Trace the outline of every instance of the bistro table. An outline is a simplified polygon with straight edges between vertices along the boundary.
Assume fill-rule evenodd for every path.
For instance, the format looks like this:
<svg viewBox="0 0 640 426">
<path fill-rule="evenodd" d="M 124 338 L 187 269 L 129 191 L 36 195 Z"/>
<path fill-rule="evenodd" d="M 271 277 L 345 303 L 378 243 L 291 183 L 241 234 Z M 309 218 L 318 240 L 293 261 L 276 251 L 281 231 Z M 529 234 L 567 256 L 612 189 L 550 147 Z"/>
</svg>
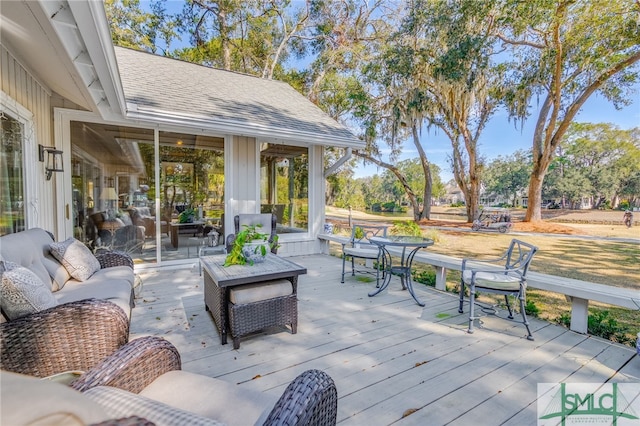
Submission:
<svg viewBox="0 0 640 426">
<path fill-rule="evenodd" d="M 293 290 L 291 295 L 258 302 L 254 312 L 249 305 L 250 315 L 263 315 L 263 321 L 259 317 L 256 322 L 262 326 L 271 326 L 284 321 L 292 323 L 292 333 L 296 334 L 297 320 L 297 284 L 298 276 L 307 272 L 306 268 L 280 256 L 268 253 L 264 261 L 253 265 L 238 265 L 224 266 L 226 255 L 222 254 L 209 256 L 204 256 L 200 259 L 204 270 L 204 298 L 206 310 L 210 311 L 221 337 L 221 344 L 227 344 L 227 334 L 230 330 L 234 339 L 234 349 L 237 349 L 238 343 L 230 324 L 230 302 L 229 294 L 231 288 L 248 284 L 268 283 L 278 279 L 290 280 Z"/>
<path fill-rule="evenodd" d="M 388 286 L 393 274 L 401 277 L 402 290 L 407 289 L 418 305 L 425 306 L 425 303 L 419 300 L 416 295 L 413 288 L 411 276 L 411 270 L 414 257 L 418 250 L 425 248 L 434 244 L 433 240 L 421 237 L 407 236 L 389 236 L 385 237 L 372 237 L 368 240 L 379 248 L 382 265 L 384 271 L 383 284 L 373 292 L 369 293 L 370 298 L 384 291 Z M 402 248 L 402 252 L 400 265 L 393 266 L 388 247 L 393 247 Z M 407 249 L 411 249 L 407 256 L 406 253 Z"/>
</svg>

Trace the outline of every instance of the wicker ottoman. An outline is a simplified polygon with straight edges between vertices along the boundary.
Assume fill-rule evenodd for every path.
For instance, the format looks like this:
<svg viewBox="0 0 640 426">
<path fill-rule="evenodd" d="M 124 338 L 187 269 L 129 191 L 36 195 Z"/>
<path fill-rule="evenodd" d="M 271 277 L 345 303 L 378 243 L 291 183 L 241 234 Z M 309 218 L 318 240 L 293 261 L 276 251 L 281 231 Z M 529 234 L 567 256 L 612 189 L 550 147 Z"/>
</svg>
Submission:
<svg viewBox="0 0 640 426">
<path fill-rule="evenodd" d="M 240 345 L 240 338 L 254 332 L 274 326 L 290 326 L 292 334 L 297 334 L 297 276 L 290 279 L 281 279 L 233 287 L 229 292 L 229 330 L 233 339 L 233 349 L 238 349 Z"/>
</svg>

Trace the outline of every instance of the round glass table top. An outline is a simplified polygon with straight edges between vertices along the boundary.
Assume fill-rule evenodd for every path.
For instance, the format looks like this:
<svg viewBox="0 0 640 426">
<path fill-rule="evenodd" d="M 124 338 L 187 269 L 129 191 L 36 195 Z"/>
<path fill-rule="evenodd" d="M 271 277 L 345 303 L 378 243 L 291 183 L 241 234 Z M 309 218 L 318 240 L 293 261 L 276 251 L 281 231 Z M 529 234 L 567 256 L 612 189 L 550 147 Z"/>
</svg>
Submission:
<svg viewBox="0 0 640 426">
<path fill-rule="evenodd" d="M 393 236 L 381 237 L 372 237 L 368 240 L 375 244 L 380 245 L 399 246 L 426 247 L 434 244 L 434 241 L 430 239 L 422 237 L 413 236 L 391 235 Z"/>
</svg>

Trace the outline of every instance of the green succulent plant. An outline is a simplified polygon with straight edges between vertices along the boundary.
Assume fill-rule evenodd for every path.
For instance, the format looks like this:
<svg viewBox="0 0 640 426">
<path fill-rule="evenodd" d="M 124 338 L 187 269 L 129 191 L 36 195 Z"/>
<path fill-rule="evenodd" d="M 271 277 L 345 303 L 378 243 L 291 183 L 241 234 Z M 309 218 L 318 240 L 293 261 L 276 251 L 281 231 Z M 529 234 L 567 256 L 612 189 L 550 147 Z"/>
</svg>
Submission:
<svg viewBox="0 0 640 426">
<path fill-rule="evenodd" d="M 277 247 L 278 235 L 274 236 L 274 240 L 271 242 L 268 241 L 270 235 L 260 232 L 261 224 L 256 225 L 243 225 L 243 229 L 237 234 L 234 243 L 230 252 L 226 257 L 224 266 L 237 265 L 235 264 L 242 265 L 248 263 L 252 265 L 253 261 L 245 257 L 243 251 L 245 244 L 256 241 L 264 242 L 264 244 L 258 245 L 255 250 L 260 250 L 263 257 L 267 254 L 267 247 L 270 249 Z"/>
</svg>

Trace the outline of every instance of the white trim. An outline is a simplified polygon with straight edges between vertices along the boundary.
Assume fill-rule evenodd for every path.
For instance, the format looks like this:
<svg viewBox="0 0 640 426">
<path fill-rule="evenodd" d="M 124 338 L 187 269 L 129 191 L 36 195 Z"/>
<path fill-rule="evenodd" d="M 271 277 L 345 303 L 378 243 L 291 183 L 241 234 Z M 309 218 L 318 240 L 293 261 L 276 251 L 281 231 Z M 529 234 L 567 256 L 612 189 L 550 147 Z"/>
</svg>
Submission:
<svg viewBox="0 0 640 426">
<path fill-rule="evenodd" d="M 24 132 L 23 139 L 23 144 L 22 161 L 24 173 L 23 179 L 24 201 L 26 203 L 25 212 L 25 228 L 30 228 L 40 226 L 39 219 L 39 211 L 40 209 L 37 183 L 38 179 L 37 165 L 38 152 L 36 148 L 37 144 L 33 113 L 0 89 L 0 107 L 4 110 L 11 116 L 22 124 Z"/>
<path fill-rule="evenodd" d="M 63 122 L 63 118 L 64 112 L 58 108 L 54 108 L 54 127 L 53 131 L 54 137 L 54 145 L 59 149 L 63 151 L 63 156 L 64 172 L 60 175 L 56 177 L 56 198 L 56 207 L 59 214 L 56 217 L 56 237 L 61 241 L 73 236 L 73 224 L 72 215 L 68 214 L 72 201 L 72 192 L 71 188 L 72 176 L 71 157 L 70 126 L 68 122 L 66 126 L 60 126 L 57 124 Z"/>
<path fill-rule="evenodd" d="M 232 179 L 227 178 L 228 176 L 232 176 L 235 171 L 235 164 L 233 160 L 235 153 L 235 149 L 233 141 L 233 135 L 227 134 L 224 137 L 224 174 L 225 178 L 224 187 L 224 207 L 225 219 L 223 225 L 224 232 L 223 243 L 226 247 L 226 236 L 231 233 L 233 233 L 234 224 L 233 217 L 232 204 L 233 199 L 229 198 L 233 192 Z"/>
<path fill-rule="evenodd" d="M 156 196 L 154 200 L 155 212 L 155 224 L 156 228 L 155 232 L 156 242 L 156 261 L 160 264 L 162 264 L 162 226 L 161 222 L 162 218 L 161 201 L 160 197 L 161 191 L 160 171 L 159 162 L 160 153 L 159 144 L 159 129 L 157 125 L 154 129 L 154 171 L 155 187 L 154 189 Z M 168 232 L 171 232 L 170 225 L 171 224 L 167 223 Z"/>
</svg>

